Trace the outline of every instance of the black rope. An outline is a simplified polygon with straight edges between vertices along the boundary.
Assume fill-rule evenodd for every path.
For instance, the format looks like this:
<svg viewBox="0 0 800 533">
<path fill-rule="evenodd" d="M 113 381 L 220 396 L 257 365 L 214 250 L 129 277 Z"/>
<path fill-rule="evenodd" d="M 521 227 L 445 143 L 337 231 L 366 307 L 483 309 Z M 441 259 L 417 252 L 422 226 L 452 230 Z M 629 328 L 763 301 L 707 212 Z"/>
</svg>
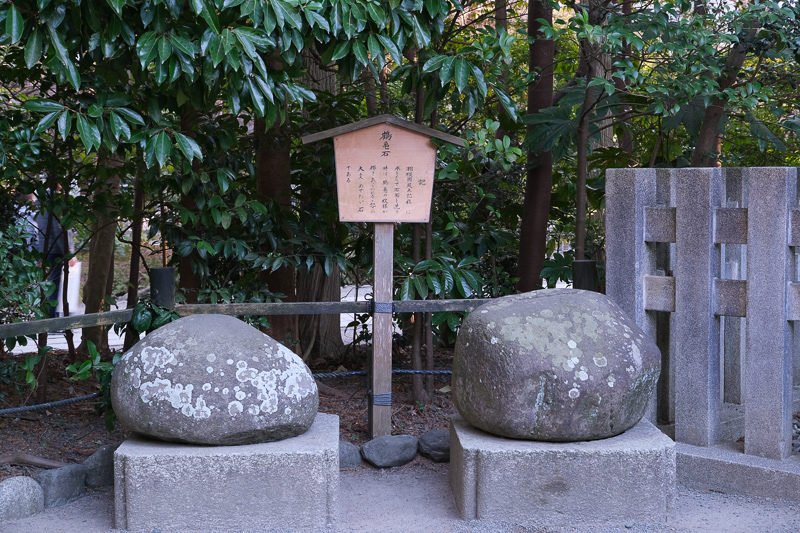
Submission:
<svg viewBox="0 0 800 533">
<path fill-rule="evenodd" d="M 353 371 L 333 373 L 317 373 L 313 374 L 313 378 L 329 378 L 344 377 L 358 375 L 366 375 L 367 371 L 363 370 L 361 371 Z"/>
<path fill-rule="evenodd" d="M 0 415 L 7 415 L 24 412 L 58 407 L 67 405 L 99 397 L 99 393 L 94 393 L 89 395 L 58 401 L 35 405 L 0 410 Z"/>
<path fill-rule="evenodd" d="M 89 395 L 53 402 L 35 405 L 0 410 L 0 416 L 8 415 L 25 412 L 52 408 L 59 407 L 99 397 L 99 393 L 94 393 Z M 435 375 L 451 375 L 453 371 L 445 370 L 417 370 L 393 369 L 392 374 L 412 374 Z M 359 371 L 354 371 L 331 373 L 317 373 L 313 374 L 313 378 L 335 378 L 360 375 L 360 376 L 367 375 L 367 371 L 361 370 Z"/>
<path fill-rule="evenodd" d="M 452 375 L 452 371 L 448 370 L 411 370 L 399 369 L 395 369 L 391 371 L 394 374 L 412 374 L 435 375 Z"/>
</svg>

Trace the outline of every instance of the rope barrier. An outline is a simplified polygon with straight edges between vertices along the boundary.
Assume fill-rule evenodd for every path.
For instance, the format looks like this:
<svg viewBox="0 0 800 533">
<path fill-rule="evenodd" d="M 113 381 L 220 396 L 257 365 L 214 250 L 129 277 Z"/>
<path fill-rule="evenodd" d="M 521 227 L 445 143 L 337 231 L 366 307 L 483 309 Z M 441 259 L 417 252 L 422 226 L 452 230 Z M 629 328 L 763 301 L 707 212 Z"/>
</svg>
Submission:
<svg viewBox="0 0 800 533">
<path fill-rule="evenodd" d="M 89 395 L 41 404 L 0 410 L 0 416 L 4 416 L 18 413 L 59 407 L 99 397 L 99 393 L 94 393 Z M 445 370 L 416 370 L 396 369 L 391 371 L 394 374 L 412 374 L 435 375 L 451 375 L 453 371 Z M 367 375 L 367 371 L 363 370 L 359 371 L 353 371 L 333 373 L 317 373 L 313 374 L 313 378 L 334 378 L 361 375 Z"/>
<path fill-rule="evenodd" d="M 0 415 L 7 415 L 24 412 L 59 407 L 99 397 L 99 393 L 94 393 L 89 395 L 58 401 L 35 405 L 0 410 Z"/>
</svg>

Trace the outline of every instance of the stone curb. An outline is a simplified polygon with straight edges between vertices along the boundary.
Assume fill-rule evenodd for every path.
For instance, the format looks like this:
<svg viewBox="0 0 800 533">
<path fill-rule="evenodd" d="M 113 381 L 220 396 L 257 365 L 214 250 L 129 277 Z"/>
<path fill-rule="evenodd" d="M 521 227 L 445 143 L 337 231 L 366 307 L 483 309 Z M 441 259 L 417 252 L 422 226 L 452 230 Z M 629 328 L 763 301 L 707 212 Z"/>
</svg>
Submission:
<svg viewBox="0 0 800 533">
<path fill-rule="evenodd" d="M 28 517 L 37 514 L 47 508 L 62 505 L 83 497 L 88 489 L 97 489 L 113 484 L 113 453 L 119 444 L 110 444 L 100 448 L 81 464 L 72 464 L 60 468 L 41 471 L 35 478 L 23 476 L 15 476 L 0 482 L 0 523 L 10 520 Z"/>
</svg>

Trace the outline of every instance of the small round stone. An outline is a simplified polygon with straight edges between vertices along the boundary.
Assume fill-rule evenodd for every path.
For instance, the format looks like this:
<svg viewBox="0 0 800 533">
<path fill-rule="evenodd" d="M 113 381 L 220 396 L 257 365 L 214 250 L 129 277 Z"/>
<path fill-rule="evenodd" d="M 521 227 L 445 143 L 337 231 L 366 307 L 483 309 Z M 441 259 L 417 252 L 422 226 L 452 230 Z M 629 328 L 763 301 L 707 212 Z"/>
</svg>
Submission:
<svg viewBox="0 0 800 533">
<path fill-rule="evenodd" d="M 612 301 L 602 294 L 572 289 L 551 289 L 502 298 L 479 307 L 465 319 L 459 332 L 454 355 L 452 392 L 455 404 L 462 417 L 472 425 L 487 432 L 511 438 L 559 442 L 570 442 L 606 438 L 620 434 L 635 425 L 642 417 L 655 388 L 660 371 L 660 352 L 651 339 Z"/>
<path fill-rule="evenodd" d="M 222 315 L 195 315 L 172 322 L 147 335 L 119 360 L 112 379 L 111 398 L 114 411 L 123 426 L 138 433 L 168 441 L 210 445 L 237 445 L 275 441 L 303 434 L 312 425 L 318 408 L 318 392 L 312 373 L 300 358 L 280 343 L 236 318 Z M 233 369 L 226 373 L 219 370 L 224 367 Z"/>
</svg>

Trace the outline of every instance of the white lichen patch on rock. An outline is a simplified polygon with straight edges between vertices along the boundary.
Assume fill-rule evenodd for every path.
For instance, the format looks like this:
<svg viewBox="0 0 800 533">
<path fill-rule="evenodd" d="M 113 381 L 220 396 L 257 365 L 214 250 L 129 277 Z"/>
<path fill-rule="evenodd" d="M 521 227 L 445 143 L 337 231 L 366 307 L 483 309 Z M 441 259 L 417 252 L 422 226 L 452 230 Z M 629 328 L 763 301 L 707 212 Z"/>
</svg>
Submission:
<svg viewBox="0 0 800 533">
<path fill-rule="evenodd" d="M 163 368 L 169 364 L 175 364 L 177 361 L 174 354 L 170 351 L 163 347 L 146 347 L 140 354 L 143 372 L 147 374 L 153 373 L 157 369 Z"/>
</svg>

